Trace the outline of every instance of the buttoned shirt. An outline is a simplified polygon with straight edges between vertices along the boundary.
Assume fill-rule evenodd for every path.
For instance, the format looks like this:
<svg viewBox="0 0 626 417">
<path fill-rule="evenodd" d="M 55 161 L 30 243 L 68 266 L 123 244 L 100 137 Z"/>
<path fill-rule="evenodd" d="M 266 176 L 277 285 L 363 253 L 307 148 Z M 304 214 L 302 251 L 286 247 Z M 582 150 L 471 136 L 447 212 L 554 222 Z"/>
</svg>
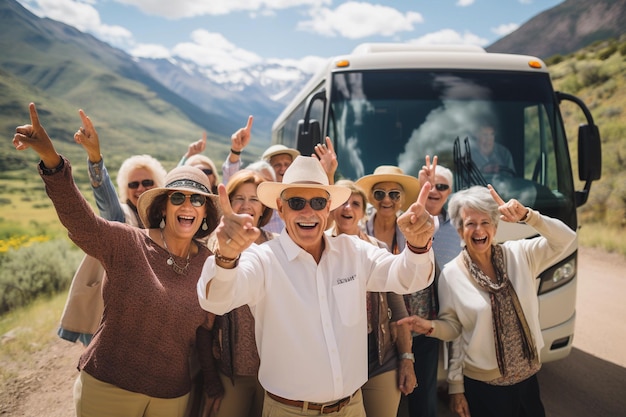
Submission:
<svg viewBox="0 0 626 417">
<path fill-rule="evenodd" d="M 255 319 L 255 334 L 260 358 L 259 381 L 265 390 L 285 398 L 313 402 L 329 402 L 351 395 L 366 382 L 368 369 L 366 291 L 381 292 L 412 293 L 429 285 L 434 277 L 434 256 L 431 250 L 425 254 L 415 254 L 408 250 L 397 256 L 354 236 L 342 235 L 332 238 L 323 236 L 325 247 L 318 265 L 311 255 L 296 244 L 285 230 L 279 237 L 262 245 L 253 245 L 242 253 L 238 266 L 232 270 L 217 267 L 213 256 L 207 260 L 198 283 L 198 295 L 201 307 L 209 311 L 220 315 L 247 303 Z"/>
</svg>

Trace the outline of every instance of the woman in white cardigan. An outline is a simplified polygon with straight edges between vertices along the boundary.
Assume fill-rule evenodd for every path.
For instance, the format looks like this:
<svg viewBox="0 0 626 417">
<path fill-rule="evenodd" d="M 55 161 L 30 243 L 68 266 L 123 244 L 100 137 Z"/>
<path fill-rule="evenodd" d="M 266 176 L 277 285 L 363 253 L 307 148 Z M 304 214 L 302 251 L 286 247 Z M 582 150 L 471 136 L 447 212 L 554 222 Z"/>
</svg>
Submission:
<svg viewBox="0 0 626 417">
<path fill-rule="evenodd" d="M 454 193 L 449 203 L 450 218 L 464 242 L 464 249 L 457 257 L 444 266 L 438 284 L 438 292 L 440 308 L 437 320 L 427 320 L 414 316 L 401 320 L 410 323 L 413 331 L 450 342 L 460 335 L 460 344 L 451 363 L 458 365 L 456 374 L 449 375 L 452 408 L 462 417 L 545 416 L 536 375 L 541 366 L 539 355 L 543 342 L 539 320 L 535 278 L 545 269 L 564 256 L 567 249 L 576 237 L 575 232 L 562 222 L 525 207 L 515 199 L 504 202 L 494 189 L 478 186 Z M 526 223 L 540 234 L 535 238 L 496 243 L 495 237 L 499 220 Z"/>
</svg>

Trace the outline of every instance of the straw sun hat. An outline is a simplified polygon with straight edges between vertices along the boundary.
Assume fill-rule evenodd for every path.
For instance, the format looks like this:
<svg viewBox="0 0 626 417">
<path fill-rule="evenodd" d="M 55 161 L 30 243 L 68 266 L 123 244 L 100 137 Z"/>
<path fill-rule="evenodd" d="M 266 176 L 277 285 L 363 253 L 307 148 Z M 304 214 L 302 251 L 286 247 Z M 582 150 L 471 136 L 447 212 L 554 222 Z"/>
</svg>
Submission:
<svg viewBox="0 0 626 417">
<path fill-rule="evenodd" d="M 210 184 L 207 176 L 198 168 L 185 165 L 174 168 L 165 177 L 165 186 L 151 189 L 145 192 L 139 197 L 137 205 L 137 210 L 141 220 L 145 227 L 150 227 L 148 212 L 150 207 L 158 196 L 175 191 L 181 191 L 204 195 L 209 199 L 212 199 L 213 203 L 217 210 L 220 208 L 219 197 L 210 191 Z"/>
<path fill-rule="evenodd" d="M 419 180 L 412 176 L 404 174 L 403 170 L 397 166 L 383 165 L 376 168 L 373 174 L 364 176 L 356 181 L 356 185 L 361 187 L 368 195 L 371 199 L 372 189 L 376 184 L 384 182 L 395 182 L 402 186 L 404 193 L 404 202 L 401 208 L 402 211 L 406 211 L 417 199 L 421 188 Z"/>
<path fill-rule="evenodd" d="M 344 203 L 351 196 L 351 190 L 346 187 L 333 185 L 329 185 L 328 177 L 321 164 L 317 158 L 304 156 L 297 156 L 289 167 L 285 172 L 282 182 L 264 182 L 260 184 L 257 189 L 257 194 L 261 202 L 265 205 L 274 209 L 277 209 L 276 201 L 284 190 L 290 188 L 311 188 L 322 189 L 326 191 L 330 194 L 330 210 L 332 211 Z"/>
<path fill-rule="evenodd" d="M 269 161 L 272 157 L 281 154 L 287 154 L 291 155 L 292 159 L 294 159 L 301 154 L 299 151 L 295 149 L 286 147 L 286 146 L 281 144 L 277 144 L 271 146 L 264 151 L 261 158 L 263 160 Z"/>
</svg>

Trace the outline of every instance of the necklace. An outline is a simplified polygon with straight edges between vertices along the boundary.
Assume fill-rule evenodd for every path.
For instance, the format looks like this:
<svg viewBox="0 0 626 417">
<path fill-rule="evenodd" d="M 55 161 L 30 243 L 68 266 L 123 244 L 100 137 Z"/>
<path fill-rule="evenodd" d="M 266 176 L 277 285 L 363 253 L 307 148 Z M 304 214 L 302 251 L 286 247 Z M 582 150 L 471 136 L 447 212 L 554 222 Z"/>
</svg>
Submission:
<svg viewBox="0 0 626 417">
<path fill-rule="evenodd" d="M 165 262 L 172 267 L 175 273 L 180 275 L 185 274 L 189 265 L 189 261 L 191 248 L 191 243 L 189 248 L 186 260 L 186 266 L 182 267 L 176 263 L 172 255 L 167 246 L 162 230 L 160 230 L 161 237 L 165 248 L 169 255 L 169 259 Z"/>
</svg>

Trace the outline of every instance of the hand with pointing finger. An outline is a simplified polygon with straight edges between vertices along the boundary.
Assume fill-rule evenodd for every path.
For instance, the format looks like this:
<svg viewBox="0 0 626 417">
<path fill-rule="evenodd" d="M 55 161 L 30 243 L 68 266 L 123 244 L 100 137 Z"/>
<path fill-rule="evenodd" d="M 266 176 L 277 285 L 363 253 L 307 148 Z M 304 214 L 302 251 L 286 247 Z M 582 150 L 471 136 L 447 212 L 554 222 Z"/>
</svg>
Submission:
<svg viewBox="0 0 626 417">
<path fill-rule="evenodd" d="M 233 211 L 225 186 L 219 183 L 218 190 L 220 203 L 223 213 L 220 223 L 216 229 L 217 245 L 216 252 L 223 257 L 231 259 L 237 258 L 243 251 L 256 241 L 260 234 L 260 229 L 253 224 L 253 218 L 248 214 L 238 214 Z M 221 265 L 217 259 L 218 265 L 228 267 L 227 265 Z"/>
<path fill-rule="evenodd" d="M 253 116 L 249 115 L 246 126 L 237 130 L 231 137 L 231 148 L 233 151 L 240 152 L 249 144 L 251 137 L 251 131 L 253 120 Z"/>
<path fill-rule="evenodd" d="M 490 183 L 488 186 L 491 195 L 498 205 L 498 209 L 501 215 L 500 219 L 507 222 L 515 223 L 525 221 L 530 212 L 530 209 L 521 204 L 517 199 L 511 199 L 505 203 Z"/>
<path fill-rule="evenodd" d="M 431 215 L 426 211 L 425 206 L 431 186 L 430 182 L 426 182 L 422 187 L 416 201 L 397 219 L 397 223 L 401 231 L 410 245 L 417 248 L 422 248 L 427 246 L 433 235 L 435 230 L 435 222 Z"/>
<path fill-rule="evenodd" d="M 81 108 L 79 112 L 82 121 L 82 125 L 74 135 L 75 142 L 82 145 L 88 155 L 89 161 L 94 164 L 99 162 L 102 158 L 99 142 L 99 138 L 91 120 Z"/>
<path fill-rule="evenodd" d="M 16 127 L 16 132 L 13 139 L 13 145 L 18 150 L 23 150 L 31 148 L 38 154 L 46 168 L 52 169 L 58 166 L 61 162 L 61 157 L 56 151 L 53 144 L 46 131 L 40 123 L 37 111 L 34 103 L 30 103 L 29 108 L 31 124 L 24 125 Z"/>
<path fill-rule="evenodd" d="M 198 140 L 193 142 L 188 145 L 188 150 L 184 156 L 185 160 L 194 155 L 202 153 L 205 149 L 206 147 L 207 135 L 206 131 L 203 131 L 203 137 Z"/>
</svg>

